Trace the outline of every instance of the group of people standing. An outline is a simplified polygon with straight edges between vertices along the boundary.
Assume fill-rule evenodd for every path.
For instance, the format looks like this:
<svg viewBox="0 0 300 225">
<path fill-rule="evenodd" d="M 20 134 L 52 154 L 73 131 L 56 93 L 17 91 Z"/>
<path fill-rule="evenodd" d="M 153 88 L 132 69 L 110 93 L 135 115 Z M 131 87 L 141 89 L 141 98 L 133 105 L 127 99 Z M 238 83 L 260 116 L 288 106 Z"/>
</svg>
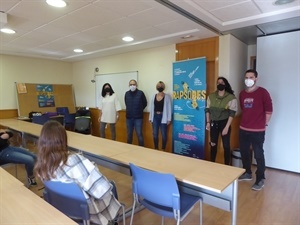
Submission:
<svg viewBox="0 0 300 225">
<path fill-rule="evenodd" d="M 239 138 L 240 150 L 243 166 L 246 171 L 243 175 L 239 177 L 239 180 L 252 180 L 252 173 L 251 169 L 252 155 L 250 151 L 251 145 L 257 163 L 256 180 L 252 187 L 252 189 L 257 191 L 262 189 L 264 185 L 265 173 L 265 161 L 263 145 L 265 138 L 265 132 L 272 115 L 273 109 L 271 97 L 267 90 L 256 85 L 258 78 L 258 74 L 256 70 L 250 69 L 245 72 L 244 82 L 246 87 L 239 95 L 239 102 L 242 113 L 239 130 Z M 210 143 L 211 161 L 215 162 L 217 152 L 218 140 L 220 133 L 224 150 L 224 158 L 225 164 L 230 165 L 230 142 L 231 124 L 238 108 L 237 100 L 231 87 L 227 79 L 223 77 L 219 77 L 217 80 L 217 90 L 209 95 L 207 99 L 207 105 L 205 110 L 206 114 L 206 129 L 210 131 Z"/>
<path fill-rule="evenodd" d="M 238 110 L 238 101 L 243 114 L 240 122 L 239 135 L 240 150 L 243 166 L 246 171 L 238 180 L 252 180 L 252 173 L 251 169 L 252 155 L 250 151 L 251 145 L 257 165 L 256 181 L 252 187 L 253 190 L 260 190 L 264 185 L 265 173 L 265 162 L 263 145 L 265 137 L 265 132 L 273 111 L 272 100 L 267 90 L 256 85 L 258 78 L 258 74 L 256 70 L 250 69 L 245 72 L 244 82 L 246 87 L 239 95 L 239 99 L 236 98 L 229 82 L 225 77 L 218 77 L 217 82 L 217 90 L 207 97 L 207 104 L 205 109 L 206 121 L 206 128 L 210 133 L 210 160 L 215 163 L 217 153 L 219 136 L 221 135 L 222 142 L 224 150 L 224 162 L 227 166 L 231 164 L 231 151 L 230 144 L 231 124 Z M 161 130 L 162 140 L 162 149 L 165 150 L 167 141 L 167 127 L 171 121 L 172 113 L 171 98 L 168 94 L 164 93 L 165 85 L 162 81 L 159 81 L 156 86 L 157 93 L 151 98 L 150 107 L 149 120 L 152 124 L 152 128 L 154 148 L 158 150 L 158 141 L 159 129 Z M 147 104 L 147 100 L 143 92 L 137 88 L 137 84 L 136 80 L 129 80 L 129 90 L 125 94 L 127 137 L 127 143 L 132 143 L 133 131 L 135 129 L 138 139 L 139 146 L 144 146 L 144 141 L 142 132 L 143 118 L 143 111 Z M 121 108 L 119 102 L 115 96 L 110 84 L 103 84 L 102 95 L 102 100 L 100 104 L 101 113 L 100 122 L 101 137 L 105 137 L 104 129 L 108 122 L 111 127 L 112 139 L 115 139 L 115 124 L 118 119 L 118 112 Z M 111 120 L 106 119 L 111 117 Z"/>
<path fill-rule="evenodd" d="M 38 142 L 38 156 L 22 148 L 11 146 L 9 140 L 13 134 L 6 130 L 0 130 L 0 164 L 9 163 L 25 164 L 29 185 L 37 185 L 34 175 L 35 174 L 42 180 L 57 180 L 65 182 L 76 182 L 82 189 L 89 204 L 92 222 L 99 224 L 114 224 L 114 220 L 120 208 L 120 203 L 116 200 L 111 191 L 112 187 L 110 183 L 100 172 L 96 166 L 82 155 L 68 152 L 67 134 L 63 126 L 55 121 L 48 121 L 43 127 Z M 242 113 L 239 130 L 240 151 L 243 165 L 246 171 L 238 180 L 252 180 L 250 147 L 252 146 L 257 165 L 256 180 L 252 187 L 253 190 L 260 190 L 264 187 L 265 171 L 265 162 L 263 145 L 265 138 L 265 132 L 273 111 L 272 100 L 267 90 L 256 85 L 258 78 L 258 72 L 252 69 L 245 72 L 244 82 L 246 87 L 239 95 L 239 102 Z M 225 164 L 230 165 L 230 142 L 231 124 L 238 108 L 238 101 L 227 79 L 221 76 L 217 80 L 217 90 L 208 96 L 206 110 L 206 129 L 210 131 L 211 161 L 215 161 L 217 152 L 218 138 L 221 133 L 224 150 L 224 156 Z M 162 149 L 166 149 L 167 137 L 167 127 L 171 120 L 172 113 L 171 98 L 168 94 L 164 93 L 165 85 L 161 80 L 156 85 L 157 93 L 153 95 L 150 104 L 149 120 L 152 124 L 154 147 L 158 150 L 158 131 L 161 130 L 162 138 Z M 147 104 L 147 100 L 143 92 L 137 88 L 137 80 L 129 80 L 129 90 L 125 94 L 127 137 L 127 142 L 132 144 L 133 129 L 137 133 L 139 145 L 144 146 L 142 130 L 143 118 L 143 111 Z M 100 126 L 101 136 L 105 138 L 105 127 L 109 123 L 112 135 L 112 139 L 116 139 L 115 125 L 119 117 L 120 104 L 110 84 L 106 83 L 103 87 L 102 92 Z M 105 194 L 98 193 L 105 188 Z"/>
<path fill-rule="evenodd" d="M 165 87 L 164 82 L 160 81 L 156 84 L 157 93 L 152 98 L 150 104 L 150 109 L 149 120 L 152 124 L 153 134 L 154 148 L 158 150 L 159 130 L 161 131 L 162 139 L 162 150 L 165 150 L 167 142 L 167 126 L 170 124 L 172 115 L 172 103 L 170 95 L 164 93 Z M 127 139 L 127 143 L 131 144 L 133 140 L 133 131 L 135 130 L 138 139 L 138 143 L 140 146 L 144 146 L 144 141 L 142 129 L 143 127 L 143 112 L 148 103 L 144 92 L 138 89 L 136 80 L 133 79 L 129 81 L 129 90 L 125 93 L 126 117 Z M 101 137 L 105 138 L 105 128 L 109 123 L 112 139 L 116 140 L 116 134 L 115 125 L 119 118 L 119 112 L 121 109 L 120 103 L 109 83 L 105 83 L 102 88 L 101 98 L 99 106 L 100 112 L 100 133 Z"/>
</svg>

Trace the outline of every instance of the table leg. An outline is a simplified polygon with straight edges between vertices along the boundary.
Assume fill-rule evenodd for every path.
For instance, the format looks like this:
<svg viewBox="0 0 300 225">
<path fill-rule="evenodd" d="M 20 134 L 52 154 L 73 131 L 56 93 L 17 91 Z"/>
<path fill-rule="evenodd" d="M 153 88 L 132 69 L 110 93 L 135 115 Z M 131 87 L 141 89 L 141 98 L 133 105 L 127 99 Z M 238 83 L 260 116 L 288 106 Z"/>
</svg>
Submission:
<svg viewBox="0 0 300 225">
<path fill-rule="evenodd" d="M 233 184 L 232 197 L 232 225 L 236 225 L 237 219 L 237 212 L 238 196 L 238 180 L 236 179 Z"/>
</svg>

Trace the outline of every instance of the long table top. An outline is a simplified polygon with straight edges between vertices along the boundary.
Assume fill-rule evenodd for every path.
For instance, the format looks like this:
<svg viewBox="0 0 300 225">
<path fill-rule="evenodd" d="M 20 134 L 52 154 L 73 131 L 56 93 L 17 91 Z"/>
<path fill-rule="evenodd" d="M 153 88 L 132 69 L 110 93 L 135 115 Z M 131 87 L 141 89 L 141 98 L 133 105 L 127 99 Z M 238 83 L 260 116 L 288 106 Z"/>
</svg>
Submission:
<svg viewBox="0 0 300 225">
<path fill-rule="evenodd" d="M 215 192 L 220 193 L 235 181 L 244 171 L 244 169 L 239 168 L 197 159 L 155 150 L 125 143 L 118 142 L 89 135 L 85 135 L 73 132 L 67 131 L 69 147 L 82 151 L 105 157 L 113 161 L 119 162 L 127 165 L 131 162 L 141 167 L 154 171 L 170 173 L 174 174 L 177 180 L 202 188 Z M 38 137 L 43 126 L 13 119 L 0 119 L 0 125 L 16 130 L 33 135 Z"/>
<path fill-rule="evenodd" d="M 21 224 L 40 225 L 58 224 L 65 225 L 76 225 L 76 223 L 58 210 L 53 207 L 41 198 L 34 193 L 28 189 L 17 179 L 2 168 L 0 166 L 0 224 L 3 225 Z"/>
</svg>

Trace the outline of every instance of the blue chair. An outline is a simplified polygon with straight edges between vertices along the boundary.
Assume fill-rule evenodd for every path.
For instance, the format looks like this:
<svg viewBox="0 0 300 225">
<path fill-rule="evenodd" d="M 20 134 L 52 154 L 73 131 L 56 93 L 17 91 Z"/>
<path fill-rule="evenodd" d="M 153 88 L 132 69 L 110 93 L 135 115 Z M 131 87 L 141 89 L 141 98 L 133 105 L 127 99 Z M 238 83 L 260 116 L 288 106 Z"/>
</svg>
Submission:
<svg viewBox="0 0 300 225">
<path fill-rule="evenodd" d="M 86 198 L 84 196 L 82 191 L 79 186 L 75 183 L 65 183 L 57 181 L 44 181 L 45 188 L 43 192 L 44 199 L 53 206 L 69 217 L 75 220 L 82 220 L 83 223 L 78 223 L 81 224 L 87 225 L 90 224 L 89 218 L 90 220 L 89 210 Z"/>
<path fill-rule="evenodd" d="M 64 115 L 64 116 L 68 114 L 69 114 L 69 112 L 68 107 L 56 107 L 56 111 L 58 115 Z"/>
<path fill-rule="evenodd" d="M 43 114 L 39 116 L 33 115 L 32 119 L 32 123 L 34 123 L 42 125 L 48 121 L 49 120 L 49 116 L 47 114 Z"/>
<path fill-rule="evenodd" d="M 179 191 L 177 183 L 174 175 L 156 172 L 151 171 L 143 169 L 131 163 L 130 164 L 130 168 L 133 176 L 132 181 L 132 188 L 134 200 L 133 205 L 130 223 L 132 225 L 135 208 L 136 204 L 140 204 L 149 210 L 158 215 L 162 216 L 162 225 L 164 224 L 164 217 L 174 218 L 177 222 L 177 225 L 186 217 L 196 203 L 200 201 L 200 224 L 202 224 L 202 201 L 201 197 L 197 196 L 190 195 Z"/>
<path fill-rule="evenodd" d="M 88 205 L 87 201 L 82 191 L 78 185 L 73 182 L 69 183 L 65 183 L 58 181 L 44 181 L 44 186 L 45 188 L 43 192 L 44 199 L 53 206 L 69 217 L 75 220 L 79 224 L 90 225 L 90 217 Z M 125 209 L 122 204 L 123 212 L 123 224 L 125 225 Z M 113 187 L 112 192 L 117 194 L 116 185 L 112 182 Z"/>
<path fill-rule="evenodd" d="M 73 113 L 69 113 L 71 114 L 66 114 L 64 117 L 64 123 L 66 130 L 74 131 L 75 125 L 75 115 L 77 114 Z"/>
</svg>

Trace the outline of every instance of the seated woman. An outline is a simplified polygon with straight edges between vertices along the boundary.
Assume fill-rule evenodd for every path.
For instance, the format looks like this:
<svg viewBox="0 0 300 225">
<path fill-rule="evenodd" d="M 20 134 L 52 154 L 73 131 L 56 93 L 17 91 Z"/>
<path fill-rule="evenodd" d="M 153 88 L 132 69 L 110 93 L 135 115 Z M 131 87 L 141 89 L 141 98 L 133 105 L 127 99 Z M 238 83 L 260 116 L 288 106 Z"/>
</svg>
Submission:
<svg viewBox="0 0 300 225">
<path fill-rule="evenodd" d="M 63 126 L 56 121 L 49 121 L 44 124 L 38 142 L 38 153 L 37 162 L 35 167 L 35 171 L 38 177 L 42 180 L 55 180 L 63 182 L 74 182 L 78 184 L 82 190 L 88 202 L 91 222 L 102 225 L 111 224 L 117 215 L 121 205 L 115 198 L 112 192 L 111 193 L 112 186 L 108 180 L 100 173 L 98 169 L 93 163 L 83 156 L 75 153 L 71 153 L 68 151 L 67 134 Z"/>
<path fill-rule="evenodd" d="M 31 185 L 37 185 L 37 184 L 34 178 L 34 174 L 33 172 L 34 166 L 36 159 L 36 155 L 33 153 L 25 149 L 18 147 L 11 146 L 9 143 L 9 139 L 13 136 L 12 132 L 6 130 L 0 129 L 0 164 L 12 163 L 19 164 L 25 164 L 25 168 L 27 173 L 28 180 L 28 184 Z"/>
</svg>

